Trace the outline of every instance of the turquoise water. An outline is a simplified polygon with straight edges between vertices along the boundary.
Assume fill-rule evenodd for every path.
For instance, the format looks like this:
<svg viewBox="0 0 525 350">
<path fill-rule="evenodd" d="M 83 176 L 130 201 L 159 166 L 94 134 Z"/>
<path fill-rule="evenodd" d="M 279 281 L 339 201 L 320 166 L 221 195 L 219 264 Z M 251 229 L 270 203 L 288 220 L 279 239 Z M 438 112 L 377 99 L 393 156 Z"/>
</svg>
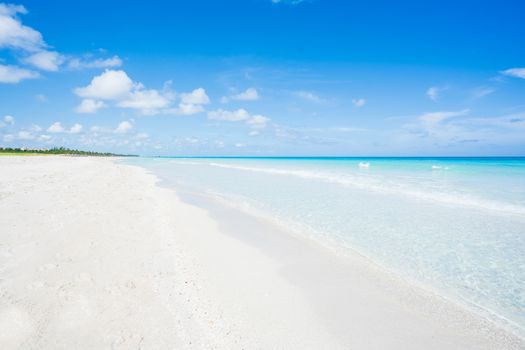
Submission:
<svg viewBox="0 0 525 350">
<path fill-rule="evenodd" d="M 137 158 L 128 161 L 146 167 L 158 175 L 167 183 L 216 195 L 231 201 L 243 208 L 261 213 L 296 231 L 332 248 L 341 253 L 350 250 L 355 250 L 400 275 L 415 281 L 459 302 L 492 319 L 521 333 L 525 327 L 525 158 Z"/>
</svg>

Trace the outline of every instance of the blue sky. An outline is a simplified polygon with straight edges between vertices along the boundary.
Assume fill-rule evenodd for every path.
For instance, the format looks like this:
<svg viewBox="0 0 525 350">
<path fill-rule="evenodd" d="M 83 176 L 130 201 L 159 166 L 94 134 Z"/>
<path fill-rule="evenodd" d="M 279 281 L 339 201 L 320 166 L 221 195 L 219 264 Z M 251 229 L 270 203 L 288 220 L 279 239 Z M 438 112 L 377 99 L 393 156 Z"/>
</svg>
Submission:
<svg viewBox="0 0 525 350">
<path fill-rule="evenodd" d="M 48 0 L 0 4 L 0 146 L 51 147 L 56 146 L 149 155 L 349 155 L 398 156 L 525 155 L 525 23 L 525 5 L 520 1 L 368 1 L 300 0 L 176 1 L 98 1 L 72 2 Z"/>
</svg>

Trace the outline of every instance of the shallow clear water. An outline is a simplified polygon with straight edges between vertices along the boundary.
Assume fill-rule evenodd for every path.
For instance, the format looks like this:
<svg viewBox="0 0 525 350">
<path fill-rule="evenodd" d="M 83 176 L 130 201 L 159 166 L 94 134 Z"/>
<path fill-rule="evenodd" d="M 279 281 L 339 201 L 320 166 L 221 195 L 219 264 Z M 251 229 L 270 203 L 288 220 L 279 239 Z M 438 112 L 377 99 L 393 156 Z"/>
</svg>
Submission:
<svg viewBox="0 0 525 350">
<path fill-rule="evenodd" d="M 168 183 L 208 192 L 233 200 L 240 206 L 257 210 L 302 233 L 342 252 L 353 249 L 395 272 L 431 288 L 440 293 L 472 307 L 497 321 L 522 331 L 525 327 L 525 158 L 301 158 L 136 158 L 127 161 L 150 169 Z"/>
</svg>

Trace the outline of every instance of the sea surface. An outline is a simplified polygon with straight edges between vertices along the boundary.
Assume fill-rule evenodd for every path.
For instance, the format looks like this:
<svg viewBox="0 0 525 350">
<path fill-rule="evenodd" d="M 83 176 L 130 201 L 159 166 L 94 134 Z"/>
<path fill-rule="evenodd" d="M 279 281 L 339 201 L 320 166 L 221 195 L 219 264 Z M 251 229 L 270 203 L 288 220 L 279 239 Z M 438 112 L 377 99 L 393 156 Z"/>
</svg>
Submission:
<svg viewBox="0 0 525 350">
<path fill-rule="evenodd" d="M 338 254 L 357 252 L 395 273 L 457 302 L 517 333 L 525 334 L 525 158 L 135 158 L 126 162 L 146 167 L 170 185 L 219 197 L 241 208 L 271 219 L 301 235 L 325 245 Z"/>
</svg>

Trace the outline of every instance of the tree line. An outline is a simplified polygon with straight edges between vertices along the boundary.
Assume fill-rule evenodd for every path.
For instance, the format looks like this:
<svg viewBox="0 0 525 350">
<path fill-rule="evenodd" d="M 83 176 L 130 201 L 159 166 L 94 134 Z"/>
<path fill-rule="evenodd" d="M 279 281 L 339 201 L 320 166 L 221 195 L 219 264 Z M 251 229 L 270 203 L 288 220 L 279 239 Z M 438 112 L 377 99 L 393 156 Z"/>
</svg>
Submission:
<svg viewBox="0 0 525 350">
<path fill-rule="evenodd" d="M 61 147 L 57 147 L 49 149 L 37 149 L 0 147 L 0 153 L 15 153 L 25 154 L 29 153 L 34 154 L 40 154 L 63 155 L 68 155 L 91 156 L 136 156 L 134 155 L 128 155 L 116 154 L 107 152 L 103 152 L 85 151 Z"/>
</svg>

